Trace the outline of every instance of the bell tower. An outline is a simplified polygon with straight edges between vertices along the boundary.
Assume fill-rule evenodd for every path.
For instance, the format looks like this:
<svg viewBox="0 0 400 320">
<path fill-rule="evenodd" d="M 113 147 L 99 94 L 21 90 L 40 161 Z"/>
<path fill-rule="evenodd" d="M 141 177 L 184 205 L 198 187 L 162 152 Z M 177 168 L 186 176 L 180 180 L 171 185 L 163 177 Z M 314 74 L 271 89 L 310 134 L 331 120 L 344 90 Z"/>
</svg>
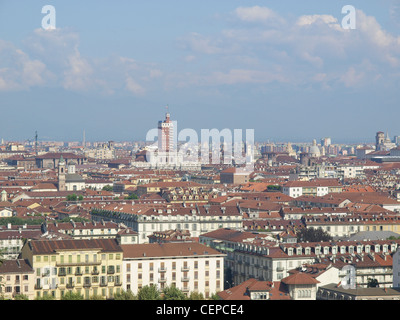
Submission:
<svg viewBox="0 0 400 320">
<path fill-rule="evenodd" d="M 66 191 L 66 171 L 65 173 L 66 167 L 66 163 L 62 156 L 61 157 L 58 164 L 58 191 Z"/>
</svg>

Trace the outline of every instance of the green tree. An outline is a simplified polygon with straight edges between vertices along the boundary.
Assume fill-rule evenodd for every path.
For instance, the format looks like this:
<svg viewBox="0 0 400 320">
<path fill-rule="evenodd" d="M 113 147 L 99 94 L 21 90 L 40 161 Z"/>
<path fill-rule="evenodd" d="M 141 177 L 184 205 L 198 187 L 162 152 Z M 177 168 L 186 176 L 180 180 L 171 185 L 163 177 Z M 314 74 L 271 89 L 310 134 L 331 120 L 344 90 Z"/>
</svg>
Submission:
<svg viewBox="0 0 400 320">
<path fill-rule="evenodd" d="M 330 241 L 334 239 L 329 235 L 329 233 L 325 231 L 320 228 L 317 229 L 313 228 L 302 228 L 297 232 L 297 236 L 298 242 L 304 242 L 308 241 L 311 242 Z"/>
<path fill-rule="evenodd" d="M 85 198 L 81 195 L 79 195 L 78 200 L 81 201 Z"/>
<path fill-rule="evenodd" d="M 57 221 L 62 222 L 70 222 L 71 220 L 75 222 L 90 222 L 90 219 L 88 219 L 80 217 L 71 217 L 73 218 L 68 217 L 60 220 Z"/>
<path fill-rule="evenodd" d="M 135 194 L 133 193 L 128 196 L 123 199 L 129 200 L 133 200 L 138 199 L 138 196 Z"/>
<path fill-rule="evenodd" d="M 105 300 L 105 298 L 103 296 L 99 295 L 93 295 L 89 297 L 89 300 Z"/>
<path fill-rule="evenodd" d="M 161 298 L 160 294 L 156 286 L 143 286 L 139 291 L 137 297 L 138 300 L 160 300 Z"/>
<path fill-rule="evenodd" d="M 23 294 L 19 294 L 15 296 L 14 299 L 15 300 L 29 300 L 28 296 Z"/>
<path fill-rule="evenodd" d="M 54 299 L 56 298 L 51 295 L 47 295 L 40 297 L 36 297 L 35 300 L 56 300 Z"/>
<path fill-rule="evenodd" d="M 187 299 L 184 293 L 176 287 L 174 286 L 169 286 L 163 289 L 163 300 L 185 300 Z"/>
<path fill-rule="evenodd" d="M 106 185 L 108 186 L 104 186 L 102 189 L 103 191 L 107 191 L 112 192 L 113 191 L 113 187 L 110 185 Z"/>
<path fill-rule="evenodd" d="M 221 300 L 219 296 L 215 293 L 211 295 L 210 300 Z"/>
<path fill-rule="evenodd" d="M 372 278 L 368 278 L 367 281 L 367 287 L 370 288 L 379 287 L 379 284 L 377 279 Z"/>
<path fill-rule="evenodd" d="M 122 290 L 119 294 L 114 294 L 114 300 L 137 300 L 137 298 L 133 293 L 131 290 L 126 291 Z"/>
<path fill-rule="evenodd" d="M 78 197 L 77 196 L 75 193 L 67 196 L 67 201 L 76 201 Z"/>
<path fill-rule="evenodd" d="M 204 300 L 204 297 L 202 293 L 196 292 L 191 292 L 189 296 L 189 300 Z"/>
<path fill-rule="evenodd" d="M 82 295 L 77 292 L 68 292 L 60 299 L 63 300 L 84 300 L 84 299 L 83 295 Z"/>
</svg>

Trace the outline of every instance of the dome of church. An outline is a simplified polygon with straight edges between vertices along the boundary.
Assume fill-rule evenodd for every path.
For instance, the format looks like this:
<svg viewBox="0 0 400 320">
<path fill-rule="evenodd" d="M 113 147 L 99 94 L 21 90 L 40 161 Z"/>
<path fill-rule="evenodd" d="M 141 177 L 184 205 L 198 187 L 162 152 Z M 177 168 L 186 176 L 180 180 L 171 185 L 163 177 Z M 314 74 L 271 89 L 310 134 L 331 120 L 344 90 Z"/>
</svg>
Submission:
<svg viewBox="0 0 400 320">
<path fill-rule="evenodd" d="M 319 157 L 321 154 L 320 150 L 316 143 L 316 140 L 313 140 L 313 144 L 310 148 L 309 153 L 311 157 Z"/>
</svg>

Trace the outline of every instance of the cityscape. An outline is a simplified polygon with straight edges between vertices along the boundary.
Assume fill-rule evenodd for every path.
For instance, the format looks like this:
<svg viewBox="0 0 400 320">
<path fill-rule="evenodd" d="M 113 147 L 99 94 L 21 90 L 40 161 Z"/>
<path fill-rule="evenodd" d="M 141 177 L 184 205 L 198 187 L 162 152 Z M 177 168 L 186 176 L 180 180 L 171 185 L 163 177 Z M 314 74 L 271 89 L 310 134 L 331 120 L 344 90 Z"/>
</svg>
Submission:
<svg viewBox="0 0 400 320">
<path fill-rule="evenodd" d="M 107 1 L 82 5 L 80 13 L 75 14 L 62 1 L 27 3 L 21 24 L 12 30 L 9 16 L 0 13 L 0 27 L 8 26 L 9 33 L 0 28 L 0 106 L 2 125 L 0 129 L 0 300 L 145 300 L 155 302 L 150 314 L 162 316 L 249 315 L 252 304 L 284 300 L 303 301 L 400 300 L 400 133 L 398 122 L 400 47 L 400 1 L 394 0 L 387 4 L 342 3 L 316 4 L 307 8 L 273 3 L 251 5 L 235 0 L 191 5 L 175 0 L 157 3 L 162 13 L 150 13 L 150 5 L 122 1 L 119 9 Z M 135 19 L 122 19 L 135 8 L 135 17 L 148 27 L 138 32 Z M 111 20 L 121 10 L 121 16 L 107 26 L 97 20 L 107 11 Z M 7 13 L 16 8 L 9 0 L 0 4 Z M 170 304 L 172 300 L 186 300 L 185 306 Z M 161 28 L 168 14 L 171 24 Z M 37 18 L 27 18 L 33 8 Z"/>
</svg>

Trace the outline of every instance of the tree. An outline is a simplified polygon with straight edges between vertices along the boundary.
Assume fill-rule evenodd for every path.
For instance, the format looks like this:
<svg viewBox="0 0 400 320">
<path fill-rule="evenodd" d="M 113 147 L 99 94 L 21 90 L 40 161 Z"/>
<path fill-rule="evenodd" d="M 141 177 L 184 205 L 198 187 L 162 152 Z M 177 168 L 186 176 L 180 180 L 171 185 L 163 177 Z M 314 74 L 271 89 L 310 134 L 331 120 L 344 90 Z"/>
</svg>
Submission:
<svg viewBox="0 0 400 320">
<path fill-rule="evenodd" d="M 187 299 L 184 293 L 176 287 L 174 286 L 170 286 L 163 289 L 163 300 L 185 300 Z"/>
<path fill-rule="evenodd" d="M 210 300 L 221 300 L 219 296 L 215 293 L 213 295 L 212 293 Z"/>
<path fill-rule="evenodd" d="M 47 295 L 40 297 L 36 297 L 35 300 L 56 300 L 54 299 L 56 298 L 51 295 Z"/>
<path fill-rule="evenodd" d="M 372 278 L 368 278 L 367 281 L 367 286 L 368 288 L 372 288 L 379 287 L 379 284 L 377 279 Z"/>
<path fill-rule="evenodd" d="M 204 297 L 202 293 L 196 292 L 191 292 L 189 296 L 189 300 L 204 300 Z"/>
<path fill-rule="evenodd" d="M 137 297 L 138 300 L 160 300 L 161 298 L 160 294 L 156 286 L 143 286 L 139 291 Z"/>
<path fill-rule="evenodd" d="M 29 300 L 28 296 L 23 294 L 17 294 L 19 295 L 15 295 L 14 300 Z"/>
<path fill-rule="evenodd" d="M 77 196 L 75 193 L 67 196 L 67 201 L 76 201 L 78 197 Z"/>
<path fill-rule="evenodd" d="M 89 300 L 105 300 L 105 298 L 101 295 L 93 295 L 89 297 Z"/>
<path fill-rule="evenodd" d="M 311 242 L 330 241 L 334 239 L 325 231 L 320 228 L 317 229 L 313 228 L 302 228 L 297 232 L 297 236 L 298 242 L 303 242 L 307 241 Z"/>
<path fill-rule="evenodd" d="M 70 291 L 71 292 L 67 292 L 61 299 L 62 300 L 84 300 L 84 299 L 83 295 L 79 294 L 78 292 L 74 292 Z"/>
<path fill-rule="evenodd" d="M 133 200 L 138 199 L 138 196 L 135 194 L 133 193 L 128 196 L 124 198 L 127 200 Z"/>
<path fill-rule="evenodd" d="M 78 200 L 81 201 L 85 198 L 81 195 L 79 195 Z"/>
<path fill-rule="evenodd" d="M 104 186 L 102 189 L 103 191 L 107 191 L 112 192 L 113 191 L 113 187 L 110 185 L 106 185 L 108 186 Z"/>
<path fill-rule="evenodd" d="M 122 290 L 120 293 L 114 294 L 114 300 L 137 300 L 137 298 L 133 293 L 131 290 L 126 291 Z"/>
</svg>

